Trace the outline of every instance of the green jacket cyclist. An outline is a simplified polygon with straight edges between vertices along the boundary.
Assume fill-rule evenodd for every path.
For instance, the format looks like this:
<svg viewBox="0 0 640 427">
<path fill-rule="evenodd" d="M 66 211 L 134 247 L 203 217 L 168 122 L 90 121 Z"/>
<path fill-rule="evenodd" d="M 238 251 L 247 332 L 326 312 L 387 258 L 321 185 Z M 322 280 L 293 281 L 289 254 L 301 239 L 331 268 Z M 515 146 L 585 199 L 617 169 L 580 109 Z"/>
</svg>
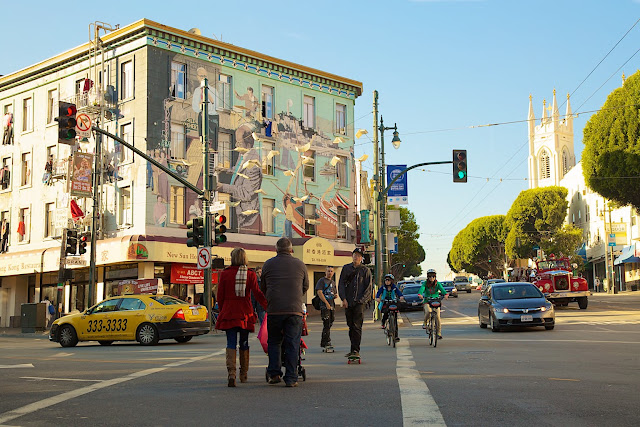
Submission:
<svg viewBox="0 0 640 427">
<path fill-rule="evenodd" d="M 421 299 L 439 298 L 441 294 L 446 299 L 448 299 L 448 294 L 441 284 L 436 279 L 436 271 L 430 268 L 427 272 L 427 280 L 423 282 L 418 294 Z M 438 333 L 438 339 L 442 339 L 441 328 L 440 307 L 435 308 L 438 322 L 437 335 Z M 433 309 L 426 302 L 423 307 L 425 316 L 423 326 L 423 328 L 426 328 L 426 321 L 432 310 Z"/>
</svg>

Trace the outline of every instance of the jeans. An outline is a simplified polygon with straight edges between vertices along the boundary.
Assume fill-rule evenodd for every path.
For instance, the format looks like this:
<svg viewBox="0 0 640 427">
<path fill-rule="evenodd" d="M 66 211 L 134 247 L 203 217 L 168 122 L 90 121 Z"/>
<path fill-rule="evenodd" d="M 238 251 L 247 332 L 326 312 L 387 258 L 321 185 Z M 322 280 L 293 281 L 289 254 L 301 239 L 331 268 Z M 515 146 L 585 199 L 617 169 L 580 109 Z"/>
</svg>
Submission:
<svg viewBox="0 0 640 427">
<path fill-rule="evenodd" d="M 442 326 L 440 314 L 440 309 L 439 307 L 434 309 L 432 309 L 430 305 L 427 303 L 424 304 L 425 323 L 428 321 L 430 314 L 432 310 L 435 310 L 438 324 L 437 325 L 437 333 L 440 337 L 441 333 L 441 326 Z"/>
<path fill-rule="evenodd" d="M 242 350 L 246 350 L 249 349 L 248 339 L 249 335 L 249 331 L 239 327 L 235 327 L 230 329 L 226 330 L 227 342 L 227 348 L 235 350 L 238 344 L 238 334 L 239 332 L 240 338 L 239 348 Z"/>
<path fill-rule="evenodd" d="M 364 304 L 360 303 L 359 304 L 349 305 L 345 310 L 346 321 L 349 328 L 349 336 L 351 343 L 351 351 L 359 353 L 362 334 Z"/>
<path fill-rule="evenodd" d="M 298 376 L 297 368 L 300 349 L 300 345 L 302 329 L 302 316 L 291 314 L 270 314 L 267 319 L 269 364 L 267 370 L 269 376 L 282 376 L 282 364 L 286 369 L 284 380 L 288 384 L 297 382 Z M 284 360 L 281 360 L 281 353 L 284 353 Z"/>
<path fill-rule="evenodd" d="M 331 345 L 330 333 L 330 329 L 335 319 L 335 310 L 329 310 L 324 305 L 321 309 L 321 316 L 323 323 L 323 328 L 321 336 L 321 341 L 320 346 L 325 347 Z"/>
</svg>

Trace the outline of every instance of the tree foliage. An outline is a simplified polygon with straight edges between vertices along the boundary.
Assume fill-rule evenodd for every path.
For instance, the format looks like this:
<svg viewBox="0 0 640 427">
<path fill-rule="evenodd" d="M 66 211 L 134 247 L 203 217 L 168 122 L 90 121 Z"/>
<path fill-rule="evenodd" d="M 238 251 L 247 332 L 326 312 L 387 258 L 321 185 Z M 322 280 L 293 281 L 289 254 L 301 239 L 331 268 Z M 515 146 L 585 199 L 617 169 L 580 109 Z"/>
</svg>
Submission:
<svg viewBox="0 0 640 427">
<path fill-rule="evenodd" d="M 640 173 L 640 71 L 628 78 L 622 87 L 615 90 L 609 95 L 602 109 L 591 117 L 585 126 L 583 141 L 585 145 L 582 155 L 583 174 L 586 182 L 589 187 L 604 197 L 618 202 L 624 205 L 632 204 L 636 209 L 640 209 L 640 192 L 638 188 Z"/>
<path fill-rule="evenodd" d="M 582 229 L 578 228 L 571 224 L 564 224 L 562 228 L 555 233 L 551 238 L 542 242 L 541 248 L 548 254 L 554 253 L 555 254 L 560 254 L 572 257 L 575 256 L 575 253 L 582 243 L 583 239 L 583 233 Z"/>
<path fill-rule="evenodd" d="M 456 235 L 453 241 L 451 250 L 448 255 L 447 261 L 452 270 L 456 272 L 463 270 L 467 272 L 484 276 L 490 273 L 496 276 L 500 276 L 503 270 L 505 261 L 504 248 L 505 228 L 504 230 L 505 218 L 504 214 L 477 218 L 470 223 Z"/>
<path fill-rule="evenodd" d="M 511 258 L 530 258 L 534 250 L 534 246 L 538 246 L 547 252 L 555 244 L 561 244 L 555 240 L 557 234 L 561 241 L 570 243 L 572 232 L 567 228 L 568 235 L 558 234 L 562 227 L 568 205 L 566 198 L 568 192 L 566 188 L 557 186 L 550 186 L 522 191 L 513 203 L 505 218 L 505 227 L 508 231 L 506 238 L 506 253 Z"/>
<path fill-rule="evenodd" d="M 397 208 L 391 205 L 387 209 L 392 210 L 399 209 L 400 213 L 400 227 L 396 232 L 398 236 L 398 254 L 391 254 L 390 261 L 391 273 L 397 278 L 408 276 L 420 276 L 422 272 L 420 265 L 425 259 L 425 251 L 418 241 L 420 235 L 418 232 L 419 227 L 416 221 L 415 216 L 410 210 L 401 206 Z"/>
</svg>

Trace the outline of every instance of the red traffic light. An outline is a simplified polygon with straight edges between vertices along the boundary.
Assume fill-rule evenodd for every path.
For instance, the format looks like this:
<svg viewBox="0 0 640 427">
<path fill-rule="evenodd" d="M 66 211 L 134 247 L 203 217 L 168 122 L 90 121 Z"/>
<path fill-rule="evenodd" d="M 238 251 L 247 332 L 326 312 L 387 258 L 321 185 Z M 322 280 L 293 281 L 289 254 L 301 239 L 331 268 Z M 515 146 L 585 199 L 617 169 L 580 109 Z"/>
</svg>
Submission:
<svg viewBox="0 0 640 427">
<path fill-rule="evenodd" d="M 77 110 L 76 106 L 72 104 L 69 104 L 65 106 L 67 116 L 74 116 L 77 114 Z"/>
<path fill-rule="evenodd" d="M 225 224 L 226 222 L 226 217 L 225 215 L 219 214 L 220 215 L 216 215 L 215 219 L 215 223 L 218 224 Z"/>
</svg>

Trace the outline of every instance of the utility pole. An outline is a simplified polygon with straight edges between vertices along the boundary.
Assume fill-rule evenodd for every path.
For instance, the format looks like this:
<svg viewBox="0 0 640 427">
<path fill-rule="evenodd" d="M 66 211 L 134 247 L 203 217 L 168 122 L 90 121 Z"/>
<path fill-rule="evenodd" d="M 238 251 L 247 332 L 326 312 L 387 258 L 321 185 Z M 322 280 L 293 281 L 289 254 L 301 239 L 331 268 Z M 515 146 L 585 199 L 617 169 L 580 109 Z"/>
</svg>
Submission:
<svg viewBox="0 0 640 427">
<path fill-rule="evenodd" d="M 201 119 L 201 139 L 203 154 L 203 171 L 204 193 L 203 197 L 204 225 L 204 246 L 212 248 L 210 203 L 212 190 L 212 178 L 209 173 L 210 161 L 209 138 L 208 97 L 208 80 L 206 77 L 201 83 L 202 90 Z M 205 306 L 208 312 L 212 313 L 212 277 L 211 266 L 204 270 L 204 284 Z M 210 324 L 209 328 L 211 329 L 211 323 L 212 317 L 210 314 L 209 319 Z"/>
<path fill-rule="evenodd" d="M 373 121 L 374 133 L 373 137 L 374 149 L 374 202 L 373 206 L 374 210 L 374 240 L 375 262 L 374 289 L 377 293 L 378 284 L 381 282 L 382 272 L 382 259 L 381 252 L 383 249 L 381 245 L 380 214 L 380 192 L 381 188 L 380 175 L 379 152 L 378 127 L 378 92 L 374 89 L 373 96 Z"/>
</svg>

